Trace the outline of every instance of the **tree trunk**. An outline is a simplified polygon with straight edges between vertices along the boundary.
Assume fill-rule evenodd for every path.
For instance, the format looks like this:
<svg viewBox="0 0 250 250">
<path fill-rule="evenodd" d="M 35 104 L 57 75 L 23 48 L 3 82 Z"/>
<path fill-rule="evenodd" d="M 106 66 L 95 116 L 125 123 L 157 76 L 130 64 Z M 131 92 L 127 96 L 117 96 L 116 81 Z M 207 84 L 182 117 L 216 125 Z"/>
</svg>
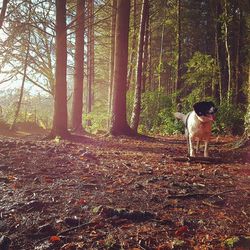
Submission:
<svg viewBox="0 0 250 250">
<path fill-rule="evenodd" d="M 148 68 L 149 50 L 149 10 L 146 17 L 146 19 L 145 24 L 146 22 L 145 29 L 144 43 L 143 54 L 143 62 L 142 79 L 142 92 L 143 94 L 146 90 L 146 83 L 148 75 Z"/>
<path fill-rule="evenodd" d="M 27 25 L 28 29 L 27 46 L 26 51 L 25 58 L 24 62 L 23 75 L 20 92 L 19 99 L 18 101 L 16 110 L 13 122 L 10 129 L 13 130 L 15 130 L 16 122 L 18 118 L 20 111 L 23 97 L 25 80 L 26 80 L 27 76 L 28 61 L 30 52 L 30 46 L 31 28 L 29 25 L 30 25 L 31 13 L 31 7 L 29 4 L 29 10 L 28 23 Z M 7 6 L 7 2 L 3 2 L 3 5 L 6 4 Z M 3 8 L 6 8 L 6 5 L 5 7 L 3 6 Z"/>
<path fill-rule="evenodd" d="M 239 104 L 240 88 L 241 90 L 242 81 L 241 70 L 242 72 L 241 66 L 242 68 L 241 61 L 241 45 L 243 48 L 242 43 L 242 23 L 243 19 L 242 15 L 242 11 L 239 7 L 238 20 L 238 24 L 236 28 L 236 33 L 237 31 L 235 54 L 236 52 L 235 59 L 235 85 L 234 102 L 236 105 Z"/>
<path fill-rule="evenodd" d="M 88 0 L 88 8 L 87 6 L 88 12 L 88 44 L 87 48 L 88 54 L 87 58 L 88 80 L 87 102 L 87 114 L 91 113 L 93 104 L 93 95 L 92 91 L 94 82 L 94 0 Z M 91 121 L 89 118 L 87 121 L 87 126 L 91 126 Z"/>
<path fill-rule="evenodd" d="M 221 104 L 222 102 L 226 91 L 226 85 L 225 87 L 228 78 L 227 77 L 226 73 L 225 50 L 225 45 L 223 42 L 222 25 L 223 25 L 220 19 L 223 14 L 221 3 L 219 1 L 215 3 L 216 13 L 216 18 L 215 37 L 215 42 L 216 58 L 216 62 L 219 69 L 218 75 L 219 87 L 219 100 Z"/>
<path fill-rule="evenodd" d="M 74 81 L 74 86 L 72 106 L 72 114 L 71 127 L 73 131 L 79 132 L 83 132 L 82 122 L 83 102 L 83 91 L 84 69 L 84 31 L 85 9 L 85 0 L 77 0 L 76 19 L 76 31 L 75 46 L 75 58 Z"/>
<path fill-rule="evenodd" d="M 152 81 L 152 32 L 150 18 L 149 19 L 149 34 L 148 43 L 149 41 L 148 50 L 148 69 L 149 67 L 148 72 L 148 79 L 149 89 L 150 91 L 154 90 L 154 87 Z"/>
<path fill-rule="evenodd" d="M 9 0 L 3 0 L 2 5 L 1 11 L 0 14 L 0 30 L 1 28 L 2 27 L 6 12 L 7 8 L 7 5 Z"/>
<path fill-rule="evenodd" d="M 111 41 L 110 59 L 109 80 L 109 93 L 108 108 L 108 112 L 109 116 L 108 121 L 108 128 L 110 125 L 110 119 L 112 103 L 113 84 L 114 66 L 114 53 L 115 35 L 116 19 L 117 1 L 118 0 L 113 0 L 112 7 L 111 27 L 111 38 L 110 43 Z"/>
<path fill-rule="evenodd" d="M 226 56 L 227 66 L 228 72 L 227 70 L 228 78 L 227 95 L 227 101 L 230 102 L 232 94 L 232 77 L 231 60 L 231 55 L 229 46 L 229 42 L 228 21 L 228 5 L 227 0 L 224 0 L 224 14 L 226 19 L 224 22 L 224 40 L 226 52 Z"/>
<path fill-rule="evenodd" d="M 247 110 L 245 118 L 245 132 L 248 139 L 249 141 L 250 133 L 250 64 L 248 67 L 248 92 L 247 90 L 248 96 L 248 103 Z"/>
<path fill-rule="evenodd" d="M 67 83 L 66 79 L 67 65 L 67 48 L 66 37 L 67 39 L 66 32 L 66 0 L 56 0 L 56 59 L 55 82 L 55 87 L 54 110 L 53 125 L 50 137 L 54 137 L 59 136 L 63 138 L 68 137 L 69 133 L 67 129 Z"/>
<path fill-rule="evenodd" d="M 141 96 L 142 78 L 143 58 L 144 39 L 146 23 L 149 9 L 149 5 L 148 0 L 143 0 L 142 6 L 141 17 L 140 26 L 139 39 L 138 48 L 137 69 L 137 76 L 135 88 L 134 101 L 132 114 L 131 119 L 131 127 L 136 133 L 138 128 L 140 118 L 141 104 Z"/>
<path fill-rule="evenodd" d="M 126 112 L 126 94 L 128 62 L 128 44 L 129 26 L 130 4 L 130 0 L 118 0 L 117 3 L 116 29 L 115 36 L 115 55 L 114 64 L 113 91 L 112 106 L 111 119 L 110 134 L 115 135 L 130 135 L 132 131 L 128 125 L 127 121 Z"/>
<path fill-rule="evenodd" d="M 179 103 L 180 101 L 180 94 L 179 92 L 181 88 L 181 57 L 182 53 L 181 40 L 181 31 L 182 33 L 181 26 L 181 0 L 177 0 L 177 67 L 176 84 L 175 90 L 176 94 L 176 103 Z"/>
<path fill-rule="evenodd" d="M 161 76 L 162 66 L 163 68 L 162 64 L 163 50 L 164 34 L 165 29 L 165 25 L 163 22 L 162 27 L 161 38 L 160 53 L 159 57 L 158 72 L 158 91 L 160 91 L 161 87 Z"/>
<path fill-rule="evenodd" d="M 16 110 L 13 122 L 11 126 L 11 130 L 15 130 L 16 122 L 18 118 L 20 112 L 23 96 L 24 90 L 24 86 L 27 75 L 28 61 L 30 50 L 30 26 L 28 32 L 27 47 L 25 57 L 24 64 L 23 75 L 21 87 L 20 92 L 19 99 L 18 101 Z"/>
<path fill-rule="evenodd" d="M 136 22 L 137 10 L 137 0 L 134 0 L 133 6 L 134 4 L 133 13 L 133 34 L 132 41 L 131 54 L 130 58 L 129 69 L 127 85 L 127 91 L 130 88 L 132 80 L 132 77 L 134 69 L 134 63 L 136 55 L 136 42 L 137 30 L 136 26 L 137 26 Z"/>
</svg>

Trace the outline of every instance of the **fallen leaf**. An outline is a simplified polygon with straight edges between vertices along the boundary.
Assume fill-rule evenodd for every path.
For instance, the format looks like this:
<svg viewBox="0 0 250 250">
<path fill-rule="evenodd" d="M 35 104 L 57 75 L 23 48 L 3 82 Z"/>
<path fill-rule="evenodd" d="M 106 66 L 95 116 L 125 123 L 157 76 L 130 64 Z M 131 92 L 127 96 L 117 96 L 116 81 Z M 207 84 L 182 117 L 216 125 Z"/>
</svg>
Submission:
<svg viewBox="0 0 250 250">
<path fill-rule="evenodd" d="M 179 236 L 187 232 L 188 231 L 188 227 L 187 226 L 183 226 L 179 228 L 175 233 L 176 236 Z"/>
<path fill-rule="evenodd" d="M 61 240 L 59 236 L 51 236 L 49 241 L 53 243 L 58 242 Z"/>
</svg>

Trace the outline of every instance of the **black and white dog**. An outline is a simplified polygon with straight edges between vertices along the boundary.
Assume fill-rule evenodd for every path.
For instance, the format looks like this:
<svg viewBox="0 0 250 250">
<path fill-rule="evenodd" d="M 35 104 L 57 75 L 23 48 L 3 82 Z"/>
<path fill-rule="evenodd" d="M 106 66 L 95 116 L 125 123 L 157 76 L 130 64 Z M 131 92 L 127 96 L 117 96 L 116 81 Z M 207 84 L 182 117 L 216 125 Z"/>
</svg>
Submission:
<svg viewBox="0 0 250 250">
<path fill-rule="evenodd" d="M 217 110 L 213 102 L 209 102 L 203 101 L 204 102 L 199 102 L 194 104 L 193 107 L 193 111 L 187 114 L 186 115 L 178 112 L 174 113 L 174 116 L 178 119 L 182 120 L 185 125 L 185 133 L 187 137 L 188 148 L 189 154 L 192 157 L 196 156 L 195 155 L 194 148 L 193 144 L 195 139 L 197 140 L 197 146 L 196 150 L 198 153 L 199 149 L 199 145 L 200 141 L 204 141 L 205 143 L 204 153 L 204 157 L 208 157 L 208 144 L 211 134 L 211 130 L 212 124 L 215 119 L 215 114 Z"/>
</svg>

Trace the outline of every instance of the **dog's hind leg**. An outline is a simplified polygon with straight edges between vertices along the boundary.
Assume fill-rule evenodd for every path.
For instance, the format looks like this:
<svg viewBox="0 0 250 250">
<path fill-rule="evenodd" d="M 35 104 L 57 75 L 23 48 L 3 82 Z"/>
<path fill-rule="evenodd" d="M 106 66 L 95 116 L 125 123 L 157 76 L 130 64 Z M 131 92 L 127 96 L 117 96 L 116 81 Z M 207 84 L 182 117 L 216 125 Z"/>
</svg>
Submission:
<svg viewBox="0 0 250 250">
<path fill-rule="evenodd" d="M 198 154 L 200 150 L 200 141 L 201 140 L 197 139 L 196 150 L 197 155 Z"/>
<path fill-rule="evenodd" d="M 208 157 L 208 141 L 205 141 L 204 153 L 204 157 Z"/>
</svg>

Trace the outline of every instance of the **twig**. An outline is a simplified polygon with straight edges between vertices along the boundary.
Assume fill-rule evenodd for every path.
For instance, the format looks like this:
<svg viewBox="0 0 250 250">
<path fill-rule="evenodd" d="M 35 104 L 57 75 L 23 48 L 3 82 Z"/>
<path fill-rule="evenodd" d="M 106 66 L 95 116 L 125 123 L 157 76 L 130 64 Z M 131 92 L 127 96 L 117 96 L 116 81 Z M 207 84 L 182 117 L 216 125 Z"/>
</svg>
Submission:
<svg viewBox="0 0 250 250">
<path fill-rule="evenodd" d="M 63 235 L 68 233 L 69 232 L 73 231 L 77 229 L 84 228 L 82 227 L 88 226 L 92 224 L 93 224 L 93 219 L 91 220 L 90 221 L 79 225 L 74 227 L 72 227 L 68 229 L 57 234 L 57 236 Z"/>
<path fill-rule="evenodd" d="M 68 233 L 69 232 L 73 231 L 77 229 L 84 228 L 86 226 L 90 226 L 88 225 L 94 224 L 96 217 L 94 217 L 94 218 L 90 220 L 90 221 L 79 225 L 74 227 L 72 227 L 68 229 L 58 233 L 59 234 L 55 234 L 58 236 L 62 236 Z M 48 239 L 48 235 L 47 237 L 45 237 L 37 241 L 36 244 L 38 244 Z"/>
<path fill-rule="evenodd" d="M 248 191 L 248 189 L 235 189 L 231 190 L 228 190 L 216 193 L 203 193 L 183 194 L 171 195 L 166 198 L 172 199 L 177 198 L 181 198 L 185 199 L 186 198 L 190 198 L 202 196 L 205 197 L 209 196 L 211 197 L 215 196 L 219 196 L 219 195 L 232 192 L 243 191 Z"/>
<path fill-rule="evenodd" d="M 187 162 L 196 162 L 209 163 L 213 164 L 211 163 L 221 163 L 222 161 L 222 159 L 217 157 L 216 158 L 212 157 L 174 157 L 172 158 L 174 161 Z"/>
</svg>

